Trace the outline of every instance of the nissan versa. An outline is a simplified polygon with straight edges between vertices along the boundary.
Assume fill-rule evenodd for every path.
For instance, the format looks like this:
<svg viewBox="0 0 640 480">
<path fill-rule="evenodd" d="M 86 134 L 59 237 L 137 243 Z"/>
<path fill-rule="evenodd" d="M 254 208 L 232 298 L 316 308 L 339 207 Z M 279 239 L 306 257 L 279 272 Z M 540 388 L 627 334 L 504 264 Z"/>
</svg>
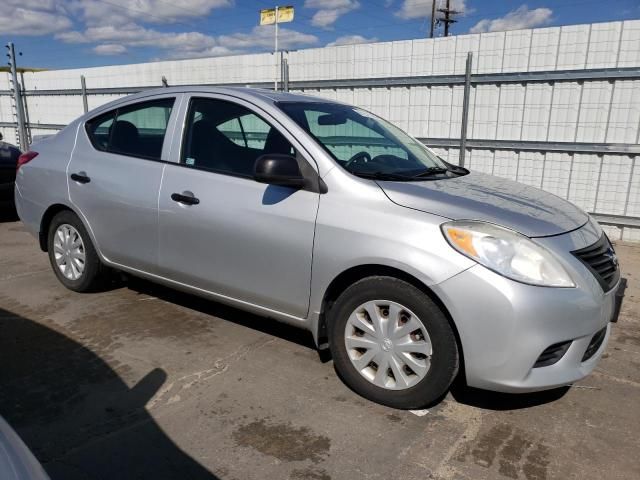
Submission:
<svg viewBox="0 0 640 480">
<path fill-rule="evenodd" d="M 53 137 L 40 141 L 20 157 L 14 195 L 20 219 L 38 239 L 61 283 L 78 293 L 97 289 L 110 269 L 122 271 L 204 296 L 310 330 L 319 348 L 329 348 L 338 373 L 351 388 L 370 400 L 398 408 L 418 408 L 439 401 L 460 370 L 469 386 L 505 392 L 529 392 L 569 384 L 591 373 L 602 354 L 616 313 L 616 291 L 620 281 L 619 265 L 610 243 L 597 223 L 577 207 L 544 191 L 449 164 L 399 128 L 360 108 L 319 98 L 253 89 L 182 87 L 148 91 L 107 104 L 77 119 Z"/>
</svg>

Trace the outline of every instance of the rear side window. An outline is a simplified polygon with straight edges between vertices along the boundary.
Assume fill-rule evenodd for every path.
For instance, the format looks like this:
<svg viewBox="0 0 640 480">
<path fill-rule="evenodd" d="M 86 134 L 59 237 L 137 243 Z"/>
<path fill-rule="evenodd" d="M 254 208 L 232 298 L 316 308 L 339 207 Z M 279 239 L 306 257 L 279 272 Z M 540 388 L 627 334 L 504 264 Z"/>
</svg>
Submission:
<svg viewBox="0 0 640 480">
<path fill-rule="evenodd" d="M 112 111 L 90 120 L 86 125 L 87 131 L 92 143 L 96 149 L 124 155 L 159 160 L 161 156 L 162 148 L 167 127 L 175 99 L 170 98 L 129 105 Z"/>
<path fill-rule="evenodd" d="M 106 151 L 108 145 L 110 130 L 116 115 L 117 110 L 116 110 L 90 120 L 86 125 L 87 131 L 92 142 L 95 148 L 99 150 Z"/>
</svg>

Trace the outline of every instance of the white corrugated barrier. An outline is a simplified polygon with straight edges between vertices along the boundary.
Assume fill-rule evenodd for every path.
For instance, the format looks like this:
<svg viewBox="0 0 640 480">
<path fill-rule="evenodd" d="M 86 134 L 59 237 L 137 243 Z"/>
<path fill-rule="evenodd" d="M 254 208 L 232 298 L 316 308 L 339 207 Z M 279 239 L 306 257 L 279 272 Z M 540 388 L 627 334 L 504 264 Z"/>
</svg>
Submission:
<svg viewBox="0 0 640 480">
<path fill-rule="evenodd" d="M 640 76 L 625 78 L 590 79 L 476 83 L 471 87 L 466 167 L 531 184 L 568 199 L 590 212 L 629 219 L 625 227 L 607 227 L 611 237 L 640 241 L 640 229 L 630 227 L 640 216 L 640 168 L 637 164 L 640 139 Z M 299 50 L 286 53 L 292 90 L 356 104 L 392 121 L 435 148 L 439 154 L 455 163 L 458 157 L 457 140 L 460 136 L 464 86 L 460 84 L 362 86 L 362 80 L 464 74 L 467 52 L 474 52 L 472 74 L 501 74 L 608 69 L 614 71 L 640 67 L 640 20 L 628 21 L 511 31 Z M 193 84 L 247 84 L 273 81 L 273 54 L 261 54 L 27 73 L 23 77 L 32 136 L 51 133 L 51 124 L 66 124 L 84 112 L 81 95 L 34 95 L 37 91 L 80 89 L 80 76 L 85 75 L 87 89 L 160 86 L 163 75 L 170 85 Z M 14 140 L 14 129 L 7 125 L 15 121 L 11 99 L 7 94 L 0 95 L 0 129 L 8 142 Z M 88 95 L 89 110 L 123 95 L 114 94 Z M 327 81 L 329 85 L 306 88 L 301 82 Z M 8 75 L 1 74 L 0 90 L 9 91 Z M 353 86 L 330 86 L 335 80 L 354 80 Z M 556 145 L 584 145 L 586 149 L 560 148 Z M 523 142 L 540 142 L 536 149 L 523 147 Z M 36 124 L 49 124 L 47 129 L 38 128 Z M 489 142 L 480 149 L 478 141 Z"/>
</svg>

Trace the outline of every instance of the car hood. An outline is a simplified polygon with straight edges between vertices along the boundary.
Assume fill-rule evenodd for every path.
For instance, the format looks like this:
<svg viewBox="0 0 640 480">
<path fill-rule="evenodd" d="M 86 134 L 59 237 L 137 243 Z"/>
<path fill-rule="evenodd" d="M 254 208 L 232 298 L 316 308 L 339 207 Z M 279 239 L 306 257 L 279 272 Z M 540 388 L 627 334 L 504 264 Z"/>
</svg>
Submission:
<svg viewBox="0 0 640 480">
<path fill-rule="evenodd" d="M 475 172 L 453 178 L 415 182 L 400 182 L 382 181 L 378 182 L 390 200 L 399 205 L 457 220 L 480 220 L 508 227 L 530 237 L 548 236 L 560 234 L 579 228 L 589 220 L 587 214 L 573 204 L 545 191 L 506 179 Z"/>
</svg>

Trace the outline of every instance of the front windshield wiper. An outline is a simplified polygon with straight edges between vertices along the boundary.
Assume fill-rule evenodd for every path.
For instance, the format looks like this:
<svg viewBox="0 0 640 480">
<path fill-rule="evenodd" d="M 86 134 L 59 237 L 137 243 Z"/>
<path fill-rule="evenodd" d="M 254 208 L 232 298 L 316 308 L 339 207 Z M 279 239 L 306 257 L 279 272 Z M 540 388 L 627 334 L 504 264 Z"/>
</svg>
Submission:
<svg viewBox="0 0 640 480">
<path fill-rule="evenodd" d="M 419 178 L 431 176 L 439 174 L 443 174 L 448 172 L 450 170 L 449 169 L 442 167 L 427 167 L 427 168 L 419 173 L 412 176 L 409 178 Z"/>
<path fill-rule="evenodd" d="M 362 178 L 378 180 L 400 180 L 405 181 L 410 180 L 414 177 L 394 173 L 390 173 L 378 171 L 372 172 L 361 172 L 350 170 L 348 171 L 352 174 Z"/>
</svg>

